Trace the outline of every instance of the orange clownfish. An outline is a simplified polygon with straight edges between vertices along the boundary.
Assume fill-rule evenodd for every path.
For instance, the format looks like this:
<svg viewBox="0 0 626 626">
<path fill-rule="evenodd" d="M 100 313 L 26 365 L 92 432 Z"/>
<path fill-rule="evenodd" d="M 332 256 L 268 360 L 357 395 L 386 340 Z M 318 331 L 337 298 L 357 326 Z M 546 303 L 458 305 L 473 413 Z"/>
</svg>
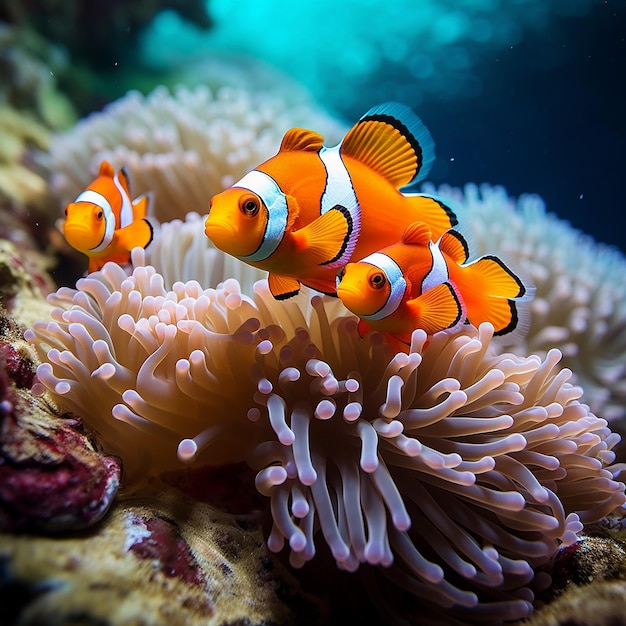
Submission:
<svg viewBox="0 0 626 626">
<path fill-rule="evenodd" d="M 259 268 L 269 271 L 269 287 L 275 298 L 285 299 L 297 294 L 301 283 L 332 296 L 336 293 L 336 272 L 353 258 L 361 258 L 398 240 L 407 226 L 417 220 L 427 223 L 437 238 L 457 222 L 454 212 L 440 202 L 426 195 L 399 191 L 403 186 L 412 185 L 425 177 L 434 159 L 434 144 L 428 131 L 421 121 L 409 108 L 397 103 L 387 103 L 372 108 L 352 128 L 336 147 L 326 148 L 323 136 L 313 131 L 297 128 L 287 131 L 277 154 L 247 174 L 230 188 L 212 197 L 204 232 L 219 249 Z"/>
<path fill-rule="evenodd" d="M 146 247 L 153 239 L 153 227 L 146 218 L 150 197 L 145 194 L 132 201 L 128 178 L 123 168 L 116 174 L 112 165 L 104 160 L 100 166 L 98 177 L 71 203 L 66 206 L 63 230 L 65 238 L 71 246 L 89 257 L 89 273 L 98 270 L 108 261 L 113 261 L 121 264 L 130 262 L 130 251 L 135 247 Z"/>
<path fill-rule="evenodd" d="M 514 331 L 521 324 L 517 302 L 532 298 L 533 288 L 527 285 L 497 257 L 489 255 L 468 263 L 468 246 L 462 235 L 454 230 L 447 231 L 435 242 L 430 228 L 425 223 L 417 222 L 407 228 L 399 242 L 372 254 L 355 263 L 348 263 L 337 275 L 337 294 L 347 308 L 360 318 L 359 331 L 362 336 L 371 329 L 383 332 L 395 347 L 406 351 L 413 329 L 420 328 L 430 335 L 445 329 L 455 329 L 466 321 L 476 326 L 486 321 L 494 326 L 495 334 L 500 335 Z"/>
</svg>

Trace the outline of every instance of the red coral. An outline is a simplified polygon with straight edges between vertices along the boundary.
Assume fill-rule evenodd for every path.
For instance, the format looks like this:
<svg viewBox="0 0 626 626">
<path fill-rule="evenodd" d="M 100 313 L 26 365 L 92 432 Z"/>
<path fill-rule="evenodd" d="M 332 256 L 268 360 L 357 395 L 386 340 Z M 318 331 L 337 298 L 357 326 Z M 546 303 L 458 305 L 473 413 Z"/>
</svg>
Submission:
<svg viewBox="0 0 626 626">
<path fill-rule="evenodd" d="M 27 392 L 34 380 L 33 365 L 8 342 L 4 341 L 0 343 L 0 531 L 11 531 L 23 529 L 48 530 L 61 530 L 82 528 L 97 522 L 108 509 L 117 490 L 121 471 L 118 460 L 100 455 L 91 448 L 86 437 L 76 429 L 81 426 L 79 420 L 55 418 Z"/>
<path fill-rule="evenodd" d="M 130 548 L 137 557 L 144 559 L 153 559 L 158 561 L 160 571 L 168 577 L 180 579 L 189 584 L 202 585 L 204 581 L 202 572 L 189 546 L 180 534 L 176 525 L 172 522 L 162 518 L 157 517 L 147 520 L 136 518 L 133 523 L 144 525 L 148 533 L 138 541 L 132 544 Z"/>
<path fill-rule="evenodd" d="M 18 352 L 9 342 L 0 341 L 0 367 L 3 375 L 6 371 L 6 375 L 18 388 L 25 389 L 30 389 L 34 381 L 35 373 L 35 369 L 33 364 L 30 360 L 23 357 Z M 6 389 L 7 381 L 3 380 L 0 384 Z"/>
</svg>

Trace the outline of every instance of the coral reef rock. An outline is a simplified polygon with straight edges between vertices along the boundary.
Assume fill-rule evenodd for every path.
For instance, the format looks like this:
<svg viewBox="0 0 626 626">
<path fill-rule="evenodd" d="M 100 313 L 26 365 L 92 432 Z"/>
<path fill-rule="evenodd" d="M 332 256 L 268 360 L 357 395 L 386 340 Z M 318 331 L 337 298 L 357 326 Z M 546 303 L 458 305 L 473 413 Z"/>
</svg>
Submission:
<svg viewBox="0 0 626 626">
<path fill-rule="evenodd" d="M 250 514 L 235 515 L 221 512 L 209 505 L 195 500 L 168 484 L 154 481 L 140 491 L 120 498 L 95 532 L 66 536 L 63 541 L 45 537 L 0 535 L 0 557 L 6 588 L 15 590 L 5 594 L 2 611 L 21 626 L 75 623 L 76 615 L 84 624 L 197 626 L 244 624 L 320 624 L 321 608 L 306 598 L 288 572 L 267 555 L 257 516 Z M 289 608 L 282 598 L 289 598 Z"/>
<path fill-rule="evenodd" d="M 18 327 L 10 318 L 5 316 L 0 319 L 2 334 L 0 341 L 0 530 L 36 530 L 57 531 L 87 527 L 98 521 L 110 506 L 119 484 L 120 472 L 119 461 L 97 453 L 84 434 L 78 420 L 58 417 L 55 410 L 41 397 L 32 396 L 31 389 L 42 388 L 36 382 L 31 348 L 21 339 Z"/>
</svg>

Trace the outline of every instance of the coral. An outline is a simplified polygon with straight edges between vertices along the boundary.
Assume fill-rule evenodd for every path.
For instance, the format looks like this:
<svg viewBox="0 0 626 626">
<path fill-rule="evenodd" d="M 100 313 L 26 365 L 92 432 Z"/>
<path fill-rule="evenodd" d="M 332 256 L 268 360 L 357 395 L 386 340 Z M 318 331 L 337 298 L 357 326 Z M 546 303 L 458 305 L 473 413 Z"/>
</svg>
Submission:
<svg viewBox="0 0 626 626">
<path fill-rule="evenodd" d="M 143 487 L 140 493 L 127 494 L 117 499 L 110 512 L 97 528 L 97 532 L 65 535 L 63 540 L 43 536 L 0 534 L 0 567 L 3 576 L 0 591 L 4 623 L 19 624 L 87 624 L 199 626 L 229 624 L 319 624 L 320 607 L 305 596 L 290 573 L 268 559 L 261 532 L 259 518 L 252 513 L 226 514 L 207 503 L 197 501 L 169 484 L 159 481 Z"/>
<path fill-rule="evenodd" d="M 12 319 L 2 315 L 0 322 L 2 333 L 0 340 L 0 531 L 37 530 L 56 531 L 81 528 L 94 524 L 106 513 L 117 491 L 120 475 L 119 462 L 96 452 L 85 436 L 81 433 L 79 420 L 67 417 L 61 420 L 52 408 L 40 398 L 33 397 L 30 392 L 34 380 L 35 370 L 30 347 L 21 339 L 19 331 Z"/>
<path fill-rule="evenodd" d="M 0 304 L 16 319 L 25 325 L 29 326 L 35 321 L 49 316 L 51 308 L 44 297 L 54 290 L 54 284 L 47 271 L 50 262 L 48 258 L 35 250 L 23 249 L 7 240 L 0 239 Z"/>
<path fill-rule="evenodd" d="M 34 35 L 0 22 L 0 134 L 2 138 L 0 145 L 0 238 L 9 239 L 21 248 L 34 249 L 48 244 L 55 217 L 55 203 L 49 194 L 47 160 L 44 156 L 49 147 L 52 131 L 65 128 L 75 123 L 75 113 L 67 100 L 60 92 L 56 83 L 56 71 L 64 64 L 57 49 Z"/>
<path fill-rule="evenodd" d="M 455 607 L 450 615 L 516 619 L 531 612 L 534 571 L 550 560 L 561 543 L 573 543 L 582 523 L 596 520 L 624 502 L 624 485 L 612 479 L 613 446 L 620 438 L 578 401 L 581 390 L 568 382 L 572 372 L 559 368 L 560 352 L 552 349 L 544 358 L 497 354 L 489 347 L 493 330 L 488 324 L 456 335 L 437 334 L 426 347 L 424 332 L 416 331 L 410 353 L 394 355 L 378 334 L 361 340 L 356 331 L 356 320 L 331 299 L 305 293 L 290 301 L 275 303 L 264 280 L 256 283 L 252 297 L 244 296 L 233 278 L 214 289 L 204 289 L 195 281 L 177 282 L 168 291 L 161 276 L 144 263 L 142 250 L 134 250 L 132 276 L 112 264 L 78 282 L 77 289 L 60 289 L 53 297 L 53 321 L 36 323 L 28 335 L 43 361 L 37 376 L 60 406 L 82 416 L 99 435 L 107 451 L 122 457 L 129 480 L 177 466 L 177 462 L 222 464 L 244 460 L 257 470 L 256 487 L 269 498 L 273 522 L 267 546 L 277 552 L 287 543 L 291 563 L 298 567 L 314 557 L 322 538 L 339 567 L 352 571 L 364 563 L 387 566 L 386 575 L 438 616 L 441 607 Z"/>
<path fill-rule="evenodd" d="M 71 202 L 93 177 L 104 158 L 117 167 L 125 166 L 130 176 L 133 195 L 153 190 L 155 197 L 155 216 L 161 221 L 184 217 L 190 210 L 205 214 L 212 196 L 232 184 L 245 173 L 276 152 L 285 131 L 292 126 L 308 125 L 327 135 L 331 142 L 340 138 L 343 130 L 341 124 L 320 111 L 299 91 L 282 97 L 266 89 L 255 92 L 239 87 L 222 86 L 213 90 L 204 85 L 192 88 L 180 87 L 171 92 L 166 87 L 158 87 L 146 96 L 132 92 L 110 104 L 101 112 L 91 114 L 66 133 L 57 137 L 51 145 L 51 160 L 54 173 L 50 189 L 61 205 Z"/>
<path fill-rule="evenodd" d="M 24 112 L 28 112 L 33 119 L 47 128 L 59 130 L 67 128 L 76 122 L 76 114 L 72 105 L 68 99 L 59 89 L 57 83 L 57 75 L 67 70 L 68 63 L 60 49 L 46 41 L 31 31 L 0 22 L 0 73 L 3 78 L 0 88 L 0 104 Z"/>
<path fill-rule="evenodd" d="M 543 201 L 537 195 L 525 195 L 516 200 L 508 197 L 503 187 L 467 185 L 463 190 L 442 186 L 437 189 L 427 184 L 423 191 L 440 196 L 451 204 L 458 214 L 463 232 L 468 235 L 473 256 L 489 253 L 500 255 L 536 284 L 536 297 L 530 304 L 530 325 L 526 335 L 512 336 L 516 343 L 506 347 L 521 355 L 533 353 L 545 356 L 552 347 L 558 347 L 563 355 L 563 365 L 574 372 L 574 381 L 584 389 L 583 401 L 589 404 L 593 412 L 611 421 L 617 421 L 626 418 L 626 259 L 618 250 L 596 242 L 590 237 L 572 228 L 567 222 L 547 213 Z"/>
<path fill-rule="evenodd" d="M 599 535 L 581 534 L 576 543 L 561 550 L 551 568 L 552 577 L 551 594 L 560 595 L 570 587 L 587 585 L 593 581 L 617 579 L 626 580 L 626 545 L 624 541 L 626 537 L 623 531 L 619 533 L 610 533 L 606 532 Z"/>
<path fill-rule="evenodd" d="M 50 131 L 45 127 L 33 119 L 31 115 L 18 111 L 7 106 L 0 106 L 0 131 L 3 137 L 3 141 L 0 145 L 0 197 L 10 198 L 22 204 L 40 205 L 45 202 L 47 195 L 47 182 L 43 177 L 24 164 L 23 157 L 29 147 L 35 146 L 41 149 L 48 148 Z"/>
<path fill-rule="evenodd" d="M 560 625 L 577 626 L 622 624 L 626 608 L 626 535 L 624 531 L 624 515 L 626 511 L 622 508 L 619 515 L 589 526 L 576 543 L 559 551 L 551 567 L 552 583 L 544 606 L 528 621 L 528 626 L 556 626 Z"/>
</svg>

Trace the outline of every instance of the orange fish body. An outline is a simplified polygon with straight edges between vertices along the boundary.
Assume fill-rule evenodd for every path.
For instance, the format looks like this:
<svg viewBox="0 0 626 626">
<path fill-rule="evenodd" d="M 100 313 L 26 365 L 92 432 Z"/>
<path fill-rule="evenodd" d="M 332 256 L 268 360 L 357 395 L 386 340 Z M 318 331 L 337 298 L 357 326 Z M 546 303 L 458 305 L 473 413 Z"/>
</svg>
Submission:
<svg viewBox="0 0 626 626">
<path fill-rule="evenodd" d="M 355 263 L 348 263 L 337 278 L 337 294 L 347 308 L 360 317 L 359 330 L 364 335 L 370 328 L 386 334 L 396 348 L 406 349 L 414 329 L 421 328 L 429 334 L 448 329 L 455 329 L 466 321 L 476 326 L 483 322 L 489 322 L 494 325 L 495 334 L 500 335 L 514 331 L 520 323 L 518 302 L 532 298 L 532 290 L 496 256 L 485 256 L 468 264 L 468 249 L 465 239 L 457 231 L 449 230 L 435 242 L 429 227 L 425 223 L 417 222 L 407 228 L 399 242 L 372 254 Z"/>
<path fill-rule="evenodd" d="M 276 298 L 284 299 L 297 294 L 301 283 L 326 293 L 336 294 L 336 270 L 354 258 L 361 258 L 398 240 L 408 225 L 417 220 L 427 223 L 437 237 L 457 223 L 454 214 L 447 206 L 426 195 L 400 192 L 400 188 L 416 183 L 426 175 L 434 158 L 434 144 L 422 122 L 406 106 L 388 103 L 369 110 L 346 135 L 340 144 L 332 148 L 324 147 L 322 135 L 309 130 L 293 128 L 285 134 L 278 153 L 246 175 L 232 187 L 213 197 L 205 228 L 206 234 L 218 248 L 268 272 L 270 289 Z"/>
<path fill-rule="evenodd" d="M 66 206 L 63 230 L 65 238 L 70 245 L 89 257 L 89 273 L 98 270 L 108 261 L 124 264 L 130 262 L 130 251 L 135 247 L 146 247 L 153 239 L 153 227 L 146 218 L 148 212 L 150 199 L 148 195 L 141 196 L 132 202 L 128 179 L 123 169 L 117 173 L 109 162 L 103 161 L 100 166 L 98 177 L 71 203 Z"/>
</svg>

